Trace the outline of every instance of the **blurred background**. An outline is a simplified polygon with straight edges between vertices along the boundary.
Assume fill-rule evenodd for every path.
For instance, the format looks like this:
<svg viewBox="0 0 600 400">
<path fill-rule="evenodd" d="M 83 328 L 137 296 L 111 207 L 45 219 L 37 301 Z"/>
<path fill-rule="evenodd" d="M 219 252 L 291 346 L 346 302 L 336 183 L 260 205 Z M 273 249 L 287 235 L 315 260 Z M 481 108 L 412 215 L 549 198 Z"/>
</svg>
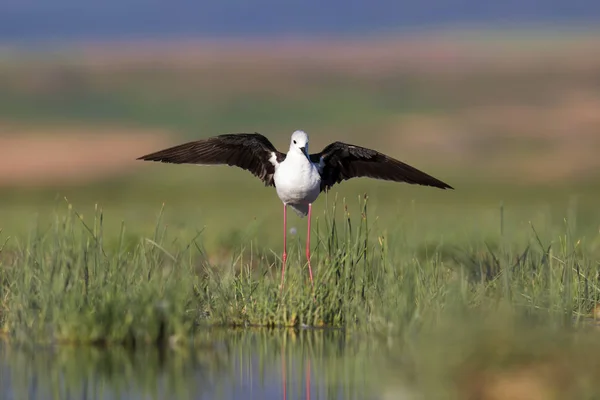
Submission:
<svg viewBox="0 0 600 400">
<path fill-rule="evenodd" d="M 506 228 L 514 238 L 528 235 L 530 221 L 550 231 L 560 228 L 569 212 L 578 219 L 577 230 L 597 234 L 600 164 L 600 3 L 596 1 L 392 1 L 240 0 L 206 1 L 112 0 L 85 2 L 70 0 L 4 0 L 0 5 L 0 228 L 16 236 L 51 220 L 52 210 L 65 208 L 64 196 L 85 216 L 98 204 L 104 211 L 107 230 L 116 234 L 123 219 L 131 235 L 151 232 L 163 202 L 167 224 L 182 235 L 193 235 L 203 228 L 205 243 L 214 253 L 253 241 L 258 247 L 278 246 L 282 207 L 274 191 L 243 170 L 224 167 L 202 167 L 135 162 L 136 157 L 181 142 L 231 132 L 262 132 L 281 150 L 287 149 L 290 133 L 301 128 L 310 134 L 313 153 L 332 141 L 340 140 L 381 150 L 455 186 L 452 192 L 362 179 L 338 185 L 328 198 L 322 197 L 315 206 L 320 213 L 336 194 L 358 210 L 357 197 L 367 192 L 382 229 L 391 231 L 412 222 L 421 229 L 420 241 L 452 240 L 458 243 L 500 234 L 500 203 L 505 205 Z M 304 219 L 292 222 L 304 236 Z"/>
</svg>

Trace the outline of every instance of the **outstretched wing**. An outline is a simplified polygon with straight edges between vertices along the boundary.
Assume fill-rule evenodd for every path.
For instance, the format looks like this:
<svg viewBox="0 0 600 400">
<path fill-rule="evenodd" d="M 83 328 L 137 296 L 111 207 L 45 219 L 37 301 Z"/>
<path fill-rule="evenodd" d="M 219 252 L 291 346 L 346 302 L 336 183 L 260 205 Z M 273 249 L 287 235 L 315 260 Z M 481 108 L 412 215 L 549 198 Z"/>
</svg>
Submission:
<svg viewBox="0 0 600 400">
<path fill-rule="evenodd" d="M 368 177 L 385 180 L 430 186 L 442 189 L 453 189 L 451 186 L 413 167 L 374 150 L 339 142 L 334 142 L 326 147 L 319 153 L 310 155 L 311 162 L 319 165 L 321 176 L 321 191 L 327 190 L 337 183 L 356 177 Z"/>
<path fill-rule="evenodd" d="M 185 143 L 137 158 L 141 160 L 180 164 L 216 165 L 224 164 L 241 168 L 250 172 L 264 182 L 266 186 L 274 185 L 273 176 L 276 165 L 285 159 L 285 154 L 277 151 L 271 142 L 264 136 L 258 133 L 240 133 L 236 134 L 225 134 L 201 140 Z"/>
</svg>

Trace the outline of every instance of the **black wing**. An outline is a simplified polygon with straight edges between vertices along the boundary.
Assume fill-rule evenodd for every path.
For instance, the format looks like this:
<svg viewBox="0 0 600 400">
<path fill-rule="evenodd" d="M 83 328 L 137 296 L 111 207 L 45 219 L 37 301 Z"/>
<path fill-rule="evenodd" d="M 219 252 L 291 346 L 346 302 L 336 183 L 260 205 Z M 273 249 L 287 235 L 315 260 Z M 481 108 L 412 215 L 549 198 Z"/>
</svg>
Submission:
<svg viewBox="0 0 600 400">
<path fill-rule="evenodd" d="M 239 167 L 250 172 L 264 182 L 266 186 L 274 185 L 273 176 L 276 167 L 272 161 L 280 162 L 285 159 L 285 154 L 279 152 L 266 137 L 258 133 L 240 133 L 238 134 L 225 134 L 201 140 L 185 143 L 137 158 L 140 160 L 166 162 L 164 163 L 187 164 L 212 165 L 226 164 Z"/>
<path fill-rule="evenodd" d="M 334 142 L 323 149 L 322 153 L 310 154 L 311 162 L 318 164 L 321 172 L 321 191 L 327 190 L 337 183 L 356 177 L 368 177 L 385 180 L 430 186 L 445 189 L 453 189 L 451 186 L 413 167 L 374 150 L 339 142 Z"/>
</svg>

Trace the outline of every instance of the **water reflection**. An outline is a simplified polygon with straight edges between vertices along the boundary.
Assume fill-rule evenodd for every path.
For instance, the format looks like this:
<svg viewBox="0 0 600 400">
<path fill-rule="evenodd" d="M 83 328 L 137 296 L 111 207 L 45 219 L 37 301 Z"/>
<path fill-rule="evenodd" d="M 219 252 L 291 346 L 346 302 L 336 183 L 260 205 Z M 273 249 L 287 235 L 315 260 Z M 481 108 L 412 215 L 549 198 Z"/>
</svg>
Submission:
<svg viewBox="0 0 600 400">
<path fill-rule="evenodd" d="M 363 399 L 376 398 L 369 380 L 368 347 L 359 341 L 349 341 L 341 331 L 245 330 L 228 330 L 210 329 L 197 334 L 190 346 L 175 346 L 161 351 L 155 348 L 137 349 L 133 351 L 118 347 L 101 348 L 65 346 L 41 347 L 0 345 L 0 398 L 5 399 L 263 399 L 269 400 L 316 399 Z"/>
</svg>

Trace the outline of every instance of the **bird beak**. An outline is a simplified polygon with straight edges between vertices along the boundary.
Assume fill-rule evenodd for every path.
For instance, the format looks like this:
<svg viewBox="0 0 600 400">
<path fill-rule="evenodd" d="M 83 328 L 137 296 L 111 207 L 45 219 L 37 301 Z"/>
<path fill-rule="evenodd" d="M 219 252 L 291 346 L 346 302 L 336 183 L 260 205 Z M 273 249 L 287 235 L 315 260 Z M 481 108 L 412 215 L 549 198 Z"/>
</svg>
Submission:
<svg viewBox="0 0 600 400">
<path fill-rule="evenodd" d="M 300 149 L 303 153 L 308 159 L 308 153 L 307 155 L 306 147 L 300 147 Z"/>
</svg>

